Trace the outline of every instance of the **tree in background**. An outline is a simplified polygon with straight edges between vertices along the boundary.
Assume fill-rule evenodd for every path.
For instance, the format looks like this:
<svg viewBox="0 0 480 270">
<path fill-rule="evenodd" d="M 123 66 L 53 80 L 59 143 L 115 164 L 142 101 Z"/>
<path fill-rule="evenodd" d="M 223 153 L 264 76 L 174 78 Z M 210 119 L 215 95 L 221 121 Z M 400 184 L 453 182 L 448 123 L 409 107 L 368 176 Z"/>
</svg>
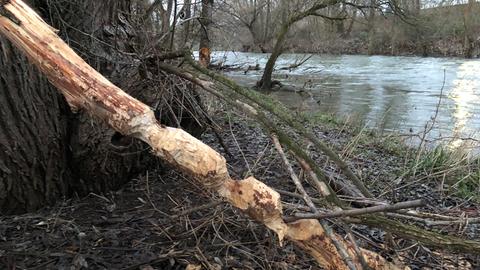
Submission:
<svg viewBox="0 0 480 270">
<path fill-rule="evenodd" d="M 376 15 L 375 13 L 375 9 L 372 8 L 368 10 L 368 20 L 367 18 L 368 23 L 367 23 L 369 31 L 368 34 L 368 54 L 374 54 L 377 43 L 375 39 L 376 31 L 375 27 L 374 27 Z M 374 6 L 376 5 L 376 0 L 369 0 L 369 2 L 367 2 L 367 5 Z"/>
<path fill-rule="evenodd" d="M 229 21 L 233 24 L 239 23 L 248 30 L 252 38 L 253 46 L 247 45 L 242 49 L 245 51 L 260 51 L 265 52 L 269 42 L 270 32 L 270 28 L 273 27 L 271 16 L 272 0 L 251 0 L 247 1 L 243 0 L 222 0 L 219 4 L 218 10 L 225 14 Z"/>
<path fill-rule="evenodd" d="M 282 1 L 282 6 L 285 16 L 284 20 L 276 34 L 276 38 L 275 45 L 265 67 L 265 69 L 261 79 L 256 86 L 264 90 L 272 88 L 272 76 L 275 64 L 279 56 L 282 54 L 289 29 L 296 23 L 310 16 L 323 18 L 329 21 L 344 20 L 346 15 L 345 9 L 341 8 L 346 4 L 342 1 L 338 0 L 327 0 L 325 1 L 314 1 L 312 4 L 307 1 L 300 3 L 294 3 L 291 1 Z M 372 17 L 374 13 L 374 10 L 380 7 L 374 0 L 370 0 L 370 5 L 365 6 L 353 3 L 349 3 L 350 6 L 360 9 L 368 8 Z M 335 12 L 330 14 L 323 12 L 329 8 Z M 343 32 L 342 28 L 339 29 Z"/>
<path fill-rule="evenodd" d="M 472 58 L 473 56 L 473 51 L 475 46 L 474 44 L 475 40 L 474 37 L 473 22 L 473 18 L 472 13 L 474 12 L 476 5 L 475 7 L 476 1 L 474 0 L 468 0 L 468 2 L 464 7 L 464 18 L 463 16 L 464 22 L 464 57 L 468 58 Z"/>
<path fill-rule="evenodd" d="M 289 6 L 291 3 L 286 1 L 282 1 L 282 5 L 281 7 L 284 13 L 284 19 L 276 35 L 275 45 L 265 67 L 265 69 L 261 79 L 258 83 L 257 86 L 262 89 L 266 90 L 272 88 L 272 75 L 274 68 L 276 62 L 278 58 L 282 53 L 284 49 L 284 45 L 286 38 L 291 26 L 297 22 L 309 16 L 328 17 L 320 13 L 318 11 L 337 4 L 341 1 L 335 0 L 331 0 L 315 4 L 304 10 L 299 9 L 295 9 L 291 10 Z M 303 5 L 299 5 L 300 7 Z"/>
<path fill-rule="evenodd" d="M 352 33 L 359 9 L 362 17 L 366 17 L 370 24 L 375 24 L 375 12 L 389 5 L 388 1 L 377 2 L 376 0 L 369 0 L 345 2 L 338 0 L 310 1 L 288 1 L 284 0 L 272 1 L 261 0 L 235 1 L 223 1 L 219 8 L 224 13 L 231 16 L 224 16 L 223 20 L 232 20 L 247 29 L 252 38 L 254 51 L 258 49 L 263 52 L 271 52 L 262 77 L 257 86 L 262 89 L 271 89 L 274 83 L 272 76 L 277 58 L 289 47 L 310 45 L 315 44 L 310 41 L 303 45 L 296 42 L 288 42 L 290 30 L 294 27 L 301 32 L 311 36 L 320 31 L 317 23 L 312 23 L 313 19 L 319 18 L 329 25 L 329 31 L 334 31 L 338 36 L 347 37 Z M 373 54 L 375 41 L 375 28 L 369 25 L 371 48 Z M 251 46 L 243 44 L 242 50 L 251 50 Z M 268 46 L 269 40 L 273 40 L 273 47 Z M 326 40 L 325 35 L 318 35 Z M 270 38 L 269 31 L 274 32 Z M 306 27 L 311 29 L 302 31 Z"/>
<path fill-rule="evenodd" d="M 344 20 L 330 20 L 316 16 L 309 16 L 292 25 L 285 38 L 283 49 L 285 51 L 342 54 L 367 54 L 441 56 L 464 56 L 470 50 L 473 57 L 480 54 L 478 43 L 480 24 L 478 13 L 479 1 L 457 0 L 436 1 L 432 0 L 392 0 L 388 1 L 368 0 L 355 0 L 346 2 L 341 1 L 322 10 L 322 14 L 328 17 L 338 17 Z M 222 25 L 225 41 L 219 40 L 219 48 L 249 51 L 273 52 L 274 46 L 287 15 L 301 12 L 301 8 L 308 9 L 307 5 L 317 3 L 313 1 L 293 1 L 273 0 L 239 1 L 234 0 L 219 2 L 218 8 L 223 15 L 216 14 L 215 21 Z M 260 40 L 262 29 L 268 29 L 268 38 Z M 271 24 L 265 24 L 267 20 Z"/>
<path fill-rule="evenodd" d="M 212 18 L 213 7 L 214 1 L 212 0 L 202 0 L 202 6 L 200 22 L 201 24 L 200 34 L 199 49 L 199 61 L 202 66 L 207 67 L 210 65 L 211 58 L 211 40 L 212 30 L 211 32 Z"/>
</svg>

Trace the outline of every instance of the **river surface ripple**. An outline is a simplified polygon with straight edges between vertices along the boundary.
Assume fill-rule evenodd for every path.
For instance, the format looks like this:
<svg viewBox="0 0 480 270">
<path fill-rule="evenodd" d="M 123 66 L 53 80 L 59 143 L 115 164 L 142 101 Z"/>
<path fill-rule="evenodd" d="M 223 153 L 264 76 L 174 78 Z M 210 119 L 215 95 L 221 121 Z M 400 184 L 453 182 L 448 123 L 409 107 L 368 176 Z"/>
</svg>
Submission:
<svg viewBox="0 0 480 270">
<path fill-rule="evenodd" d="M 314 55 L 301 66 L 293 70 L 284 69 L 309 55 L 301 54 L 283 54 L 278 61 L 274 78 L 284 83 L 305 89 L 305 92 L 278 91 L 270 94 L 293 109 L 311 113 L 319 112 L 333 114 L 338 117 L 352 119 L 357 122 L 364 123 L 367 127 L 404 134 L 420 134 L 425 130 L 425 126 L 436 115 L 437 105 L 441 101 L 434 127 L 427 137 L 431 140 L 441 138 L 451 147 L 473 147 L 474 152 L 478 152 L 478 141 L 480 133 L 480 60 L 475 60 L 456 58 L 438 58 L 344 55 Z M 263 68 L 270 54 L 226 52 L 213 52 L 213 62 L 242 67 L 237 70 L 226 72 L 227 76 L 242 84 L 251 86 L 261 78 L 262 70 L 244 72 L 248 66 L 258 65 Z M 470 137 L 475 140 L 463 140 Z"/>
</svg>

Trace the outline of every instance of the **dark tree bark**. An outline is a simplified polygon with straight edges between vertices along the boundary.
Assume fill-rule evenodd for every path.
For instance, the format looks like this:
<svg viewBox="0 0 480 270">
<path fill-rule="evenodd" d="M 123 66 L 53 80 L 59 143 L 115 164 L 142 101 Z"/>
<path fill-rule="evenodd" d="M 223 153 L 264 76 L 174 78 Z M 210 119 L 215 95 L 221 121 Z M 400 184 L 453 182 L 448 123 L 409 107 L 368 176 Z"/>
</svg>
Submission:
<svg viewBox="0 0 480 270">
<path fill-rule="evenodd" d="M 263 73 L 261 80 L 258 85 L 262 89 L 267 90 L 272 87 L 272 76 L 276 61 L 283 51 L 283 45 L 289 30 L 290 24 L 284 24 L 280 30 L 273 50 L 268 60 Z"/>
<path fill-rule="evenodd" d="M 66 102 L 48 82 L 6 41 L 0 38 L 0 213 L 8 214 L 34 210 L 45 205 L 54 203 L 57 199 L 75 194 L 102 193 L 120 187 L 144 169 L 157 165 L 157 159 L 144 153 L 149 149 L 145 144 L 122 136 L 108 128 L 106 124 L 90 120 L 85 112 L 71 112 Z M 68 2 L 58 1 L 30 1 L 47 21 L 61 31 L 60 35 L 93 67 L 134 96 L 156 109 L 156 115 L 161 122 L 173 126 L 180 126 L 195 135 L 201 134 L 203 128 L 196 119 L 202 119 L 202 115 L 193 115 L 199 100 L 194 91 L 187 93 L 176 86 L 175 78 L 160 74 L 146 76 L 140 72 L 141 68 L 135 66 L 131 56 L 145 39 L 137 39 L 135 28 L 130 24 L 132 13 L 130 0 L 116 1 L 77 0 Z M 163 80 L 162 85 L 156 80 Z"/>
<path fill-rule="evenodd" d="M 4 39 L 0 36 L 0 181 L 0 208 L 2 213 L 14 213 L 24 210 L 32 210 L 44 203 L 52 203 L 59 197 L 69 192 L 72 179 L 69 163 L 71 159 L 67 145 L 69 118 L 68 107 L 63 98 L 57 94 L 55 90 L 36 68 L 30 65 L 25 58 Z"/>
<path fill-rule="evenodd" d="M 199 53 L 199 61 L 203 67 L 208 67 L 210 64 L 211 44 L 209 35 L 211 35 L 211 31 L 210 29 L 212 22 L 212 12 L 213 0 L 202 0 L 202 6 L 200 22 L 201 22 L 200 36 Z"/>
<path fill-rule="evenodd" d="M 191 4 L 192 6 L 191 0 L 184 0 L 184 8 L 183 6 L 184 12 L 184 19 L 188 20 L 184 23 L 183 30 L 183 47 L 188 47 L 185 45 L 187 45 L 190 38 L 191 24 L 190 19 L 192 15 L 191 8 Z"/>
</svg>

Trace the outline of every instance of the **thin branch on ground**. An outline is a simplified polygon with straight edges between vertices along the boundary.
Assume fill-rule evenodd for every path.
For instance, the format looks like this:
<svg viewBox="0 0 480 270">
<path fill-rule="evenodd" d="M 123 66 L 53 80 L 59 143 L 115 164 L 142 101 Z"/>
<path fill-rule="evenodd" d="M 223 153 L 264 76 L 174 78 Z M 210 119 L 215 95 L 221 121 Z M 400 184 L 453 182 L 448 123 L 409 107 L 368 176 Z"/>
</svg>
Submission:
<svg viewBox="0 0 480 270">
<path fill-rule="evenodd" d="M 292 180 L 299 191 L 302 195 L 302 197 L 305 202 L 310 208 L 314 213 L 320 213 L 316 207 L 310 197 L 305 190 L 290 164 L 276 135 L 272 135 L 272 138 L 274 145 L 282 158 L 283 162 L 287 168 L 290 174 Z M 351 257 L 349 255 L 345 247 L 341 243 L 335 236 L 332 231 L 329 225 L 325 221 L 320 221 L 321 225 L 325 231 L 325 233 L 331 240 L 334 244 L 345 263 L 351 270 L 355 270 L 356 268 Z M 361 257 L 364 257 L 360 254 L 357 254 Z"/>
<path fill-rule="evenodd" d="M 286 220 L 290 222 L 301 219 L 322 219 L 340 217 L 348 217 L 368 214 L 382 212 L 392 212 L 403 209 L 418 207 L 424 206 L 425 202 L 422 200 L 416 200 L 412 201 L 401 202 L 391 205 L 385 205 L 375 206 L 358 209 L 343 210 L 326 213 L 304 214 L 299 213 L 292 217 L 288 217 Z"/>
</svg>

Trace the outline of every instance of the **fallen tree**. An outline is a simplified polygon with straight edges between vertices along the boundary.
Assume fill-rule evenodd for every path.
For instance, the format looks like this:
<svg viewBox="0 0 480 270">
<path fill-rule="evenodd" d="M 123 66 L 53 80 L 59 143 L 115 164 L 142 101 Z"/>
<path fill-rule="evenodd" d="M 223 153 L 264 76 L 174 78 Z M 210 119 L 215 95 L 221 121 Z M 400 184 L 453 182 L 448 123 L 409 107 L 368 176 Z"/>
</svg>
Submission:
<svg viewBox="0 0 480 270">
<path fill-rule="evenodd" d="M 313 143 L 316 148 L 317 148 L 329 157 L 344 173 L 365 197 L 372 197 L 372 195 L 359 178 L 350 168 L 346 162 L 332 149 L 318 138 L 315 134 L 303 126 L 303 124 L 295 118 L 294 114 L 278 101 L 275 100 L 260 93 L 240 86 L 228 79 L 196 64 L 193 60 L 191 56 L 187 54 L 185 57 L 188 63 L 193 66 L 196 70 L 223 84 L 231 91 L 251 102 L 256 104 L 260 108 L 271 113 L 288 125 L 294 129 L 301 135 Z"/>
<path fill-rule="evenodd" d="M 360 192 L 355 192 L 355 187 L 338 179 L 329 181 L 323 171 L 298 143 L 294 142 L 290 136 L 269 116 L 277 116 L 280 121 L 291 128 L 306 140 L 314 137 L 312 132 L 294 120 L 293 113 L 284 106 L 271 98 L 255 91 L 238 85 L 234 82 L 216 73 L 201 67 L 187 54 L 186 58 L 188 63 L 201 73 L 209 77 L 213 82 L 203 80 L 189 71 L 180 69 L 166 64 L 161 64 L 157 66 L 163 70 L 189 80 L 206 91 L 222 99 L 229 104 L 245 112 L 263 126 L 266 132 L 275 134 L 283 145 L 287 146 L 298 159 L 300 164 L 309 175 L 316 180 L 314 185 L 324 200 L 320 204 L 332 208 L 348 208 L 347 204 L 338 198 L 333 186 L 339 185 L 344 189 L 355 194 L 354 197 L 362 196 Z M 435 231 L 430 231 L 415 225 L 408 225 L 401 221 L 391 219 L 387 216 L 370 214 L 366 214 L 359 218 L 352 218 L 347 221 L 379 228 L 407 239 L 417 241 L 423 245 L 458 252 L 480 254 L 480 241 L 466 240 L 455 236 L 445 235 Z M 328 149 L 324 153 L 329 157 L 329 153 L 336 153 L 320 141 L 320 150 Z M 342 159 L 340 164 L 347 164 Z M 337 164 L 340 169 L 347 168 L 341 166 Z M 348 177 L 348 172 L 344 172 Z"/>
<path fill-rule="evenodd" d="M 312 255 L 320 265 L 327 269 L 362 269 L 360 258 L 356 257 L 353 245 L 336 237 L 346 248 L 346 256 L 342 256 L 317 220 L 307 219 L 286 224 L 282 218 L 282 208 L 279 194 L 253 177 L 237 181 L 229 176 L 224 158 L 212 149 L 183 130 L 164 126 L 155 119 L 153 112 L 148 106 L 133 98 L 114 85 L 91 67 L 60 39 L 50 27 L 30 8 L 22 0 L 12 0 L 6 3 L 1 3 L 0 32 L 4 35 L 30 59 L 47 77 L 52 84 L 58 88 L 74 111 L 84 110 L 93 117 L 106 123 L 121 134 L 138 138 L 151 146 L 153 152 L 167 162 L 195 179 L 204 187 L 214 190 L 229 202 L 252 218 L 276 232 L 280 239 L 287 238 Z M 369 267 L 376 269 L 401 269 L 374 252 L 362 250 L 362 255 Z"/>
</svg>

